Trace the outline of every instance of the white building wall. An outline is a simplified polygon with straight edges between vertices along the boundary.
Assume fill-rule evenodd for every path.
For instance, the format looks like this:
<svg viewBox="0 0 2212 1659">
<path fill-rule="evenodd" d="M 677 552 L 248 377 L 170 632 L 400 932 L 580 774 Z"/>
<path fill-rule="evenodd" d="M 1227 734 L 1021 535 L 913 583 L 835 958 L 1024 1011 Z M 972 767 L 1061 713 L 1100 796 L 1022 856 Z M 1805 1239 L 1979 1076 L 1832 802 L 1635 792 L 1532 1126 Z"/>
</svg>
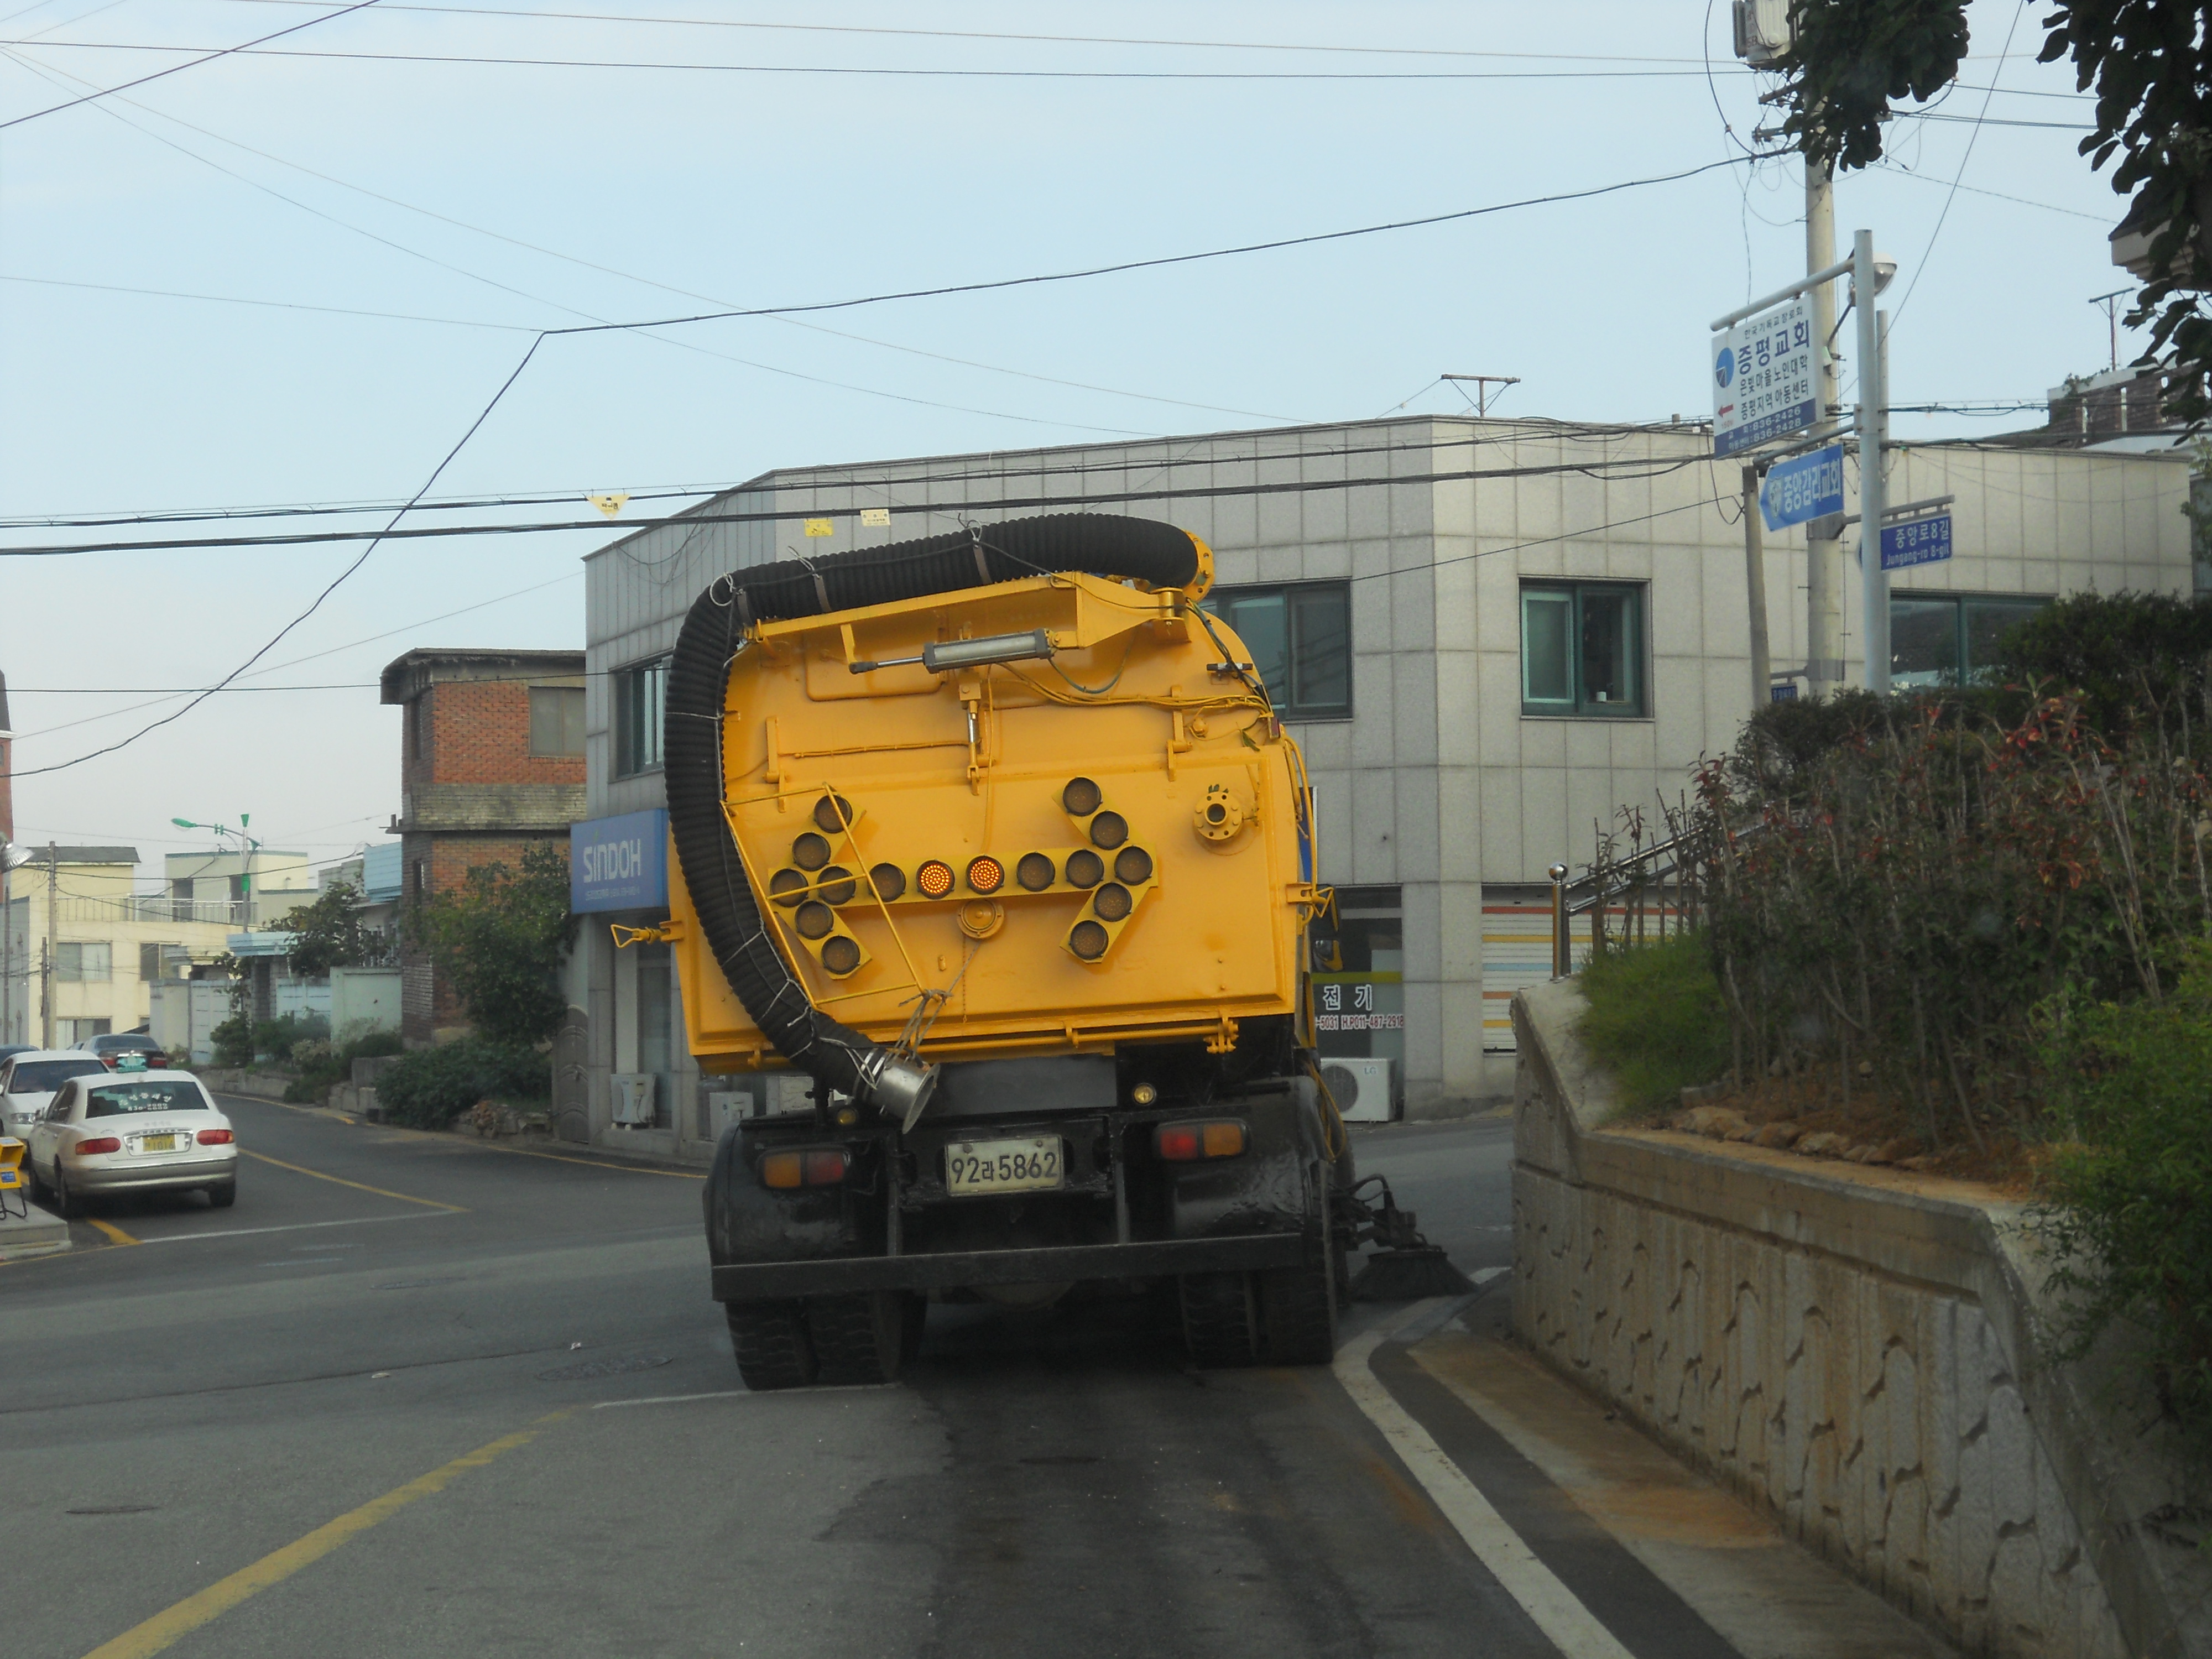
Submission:
<svg viewBox="0 0 2212 1659">
<path fill-rule="evenodd" d="M 1094 509 L 1159 519 L 1188 528 L 1213 547 L 1219 586 L 1334 579 L 1352 584 L 1353 712 L 1350 720 L 1294 725 L 1315 779 L 1324 881 L 1401 890 L 1404 917 L 1407 1109 L 1443 1114 L 1510 1090 L 1510 1056 L 1483 1054 L 1482 905 L 1485 890 L 1544 884 L 1548 864 L 1587 861 L 1595 829 L 1680 794 L 1697 762 L 1728 751 L 1753 703 L 1739 464 L 1712 461 L 1705 429 L 1421 418 L 777 471 L 714 504 L 714 511 L 830 514 L 836 535 L 806 540 L 796 521 L 666 526 L 605 548 L 586 560 L 590 811 L 595 817 L 663 805 L 659 775 L 612 781 L 608 671 L 669 651 L 688 606 L 717 574 L 795 552 L 837 553 L 1033 512 Z M 2087 588 L 2192 590 L 2185 465 L 2174 459 L 1948 444 L 1901 451 L 1887 484 L 1893 502 L 1953 494 L 1957 557 L 1893 576 L 1894 590 L 2061 594 Z M 1538 719 L 1520 712 L 1519 585 L 1540 576 L 1604 579 L 1647 584 L 1650 712 L 1646 719 Z M 1795 530 L 1765 537 L 1771 656 L 1778 669 L 1806 660 L 1804 537 Z M 604 926 L 587 926 L 596 1125 L 602 1124 L 619 1018 Z M 672 1145 L 695 1139 L 696 1073 L 683 1073 L 671 1108 Z M 1858 576 L 1846 553 L 1846 657 L 1856 676 L 1863 661 Z M 889 526 L 860 527 L 859 508 L 940 508 L 893 512 Z"/>
</svg>

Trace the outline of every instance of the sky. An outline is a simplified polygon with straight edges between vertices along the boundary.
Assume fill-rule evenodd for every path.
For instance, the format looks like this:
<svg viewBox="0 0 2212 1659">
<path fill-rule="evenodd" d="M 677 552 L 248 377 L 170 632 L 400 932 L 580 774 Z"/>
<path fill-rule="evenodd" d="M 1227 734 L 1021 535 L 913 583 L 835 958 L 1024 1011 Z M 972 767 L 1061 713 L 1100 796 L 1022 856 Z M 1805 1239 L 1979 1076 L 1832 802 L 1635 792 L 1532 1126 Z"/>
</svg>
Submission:
<svg viewBox="0 0 2212 1659">
<path fill-rule="evenodd" d="M 544 507 L 416 513 L 406 524 L 588 519 L 587 494 L 725 487 L 770 468 L 1466 409 L 1447 373 L 1518 376 L 1497 412 L 1610 422 L 1708 416 L 1707 323 L 1803 272 L 1802 173 L 1787 155 L 1607 194 L 1264 252 L 977 294 L 538 340 L 538 331 L 1066 271 L 1588 191 L 1741 159 L 1776 116 L 1731 52 L 1727 0 L 1365 0 L 1365 3 L 776 0 L 385 0 L 352 9 L 306 0 L 0 0 L 0 550 L 383 525 L 398 502 L 543 495 Z M 95 552 L 0 561 L 0 655 L 14 730 L 17 841 L 134 844 L 150 877 L 163 854 L 210 844 L 170 819 L 251 824 L 264 843 L 335 861 L 380 835 L 398 805 L 398 713 L 377 702 L 378 671 L 415 647 L 580 647 L 583 556 L 611 532 L 410 540 L 365 543 Z M 1942 100 L 1891 125 L 1886 163 L 1837 182 L 1838 245 L 1863 225 L 1901 268 L 1889 295 L 1894 403 L 2033 403 L 2066 375 L 2107 367 L 2108 231 L 2125 206 L 2075 149 L 2090 114 L 2066 64 L 2038 65 L 2042 7 L 1973 0 L 1971 58 Z M 385 504 L 382 513 L 55 528 L 53 519 Z M 2004 431 L 2035 415 L 1900 415 L 1904 437 Z M 177 691 L 216 683 L 265 649 L 234 689 L 186 708 Z M 174 67 L 159 80 L 63 109 L 72 100 Z M 290 28 L 259 49 L 192 61 Z"/>
</svg>

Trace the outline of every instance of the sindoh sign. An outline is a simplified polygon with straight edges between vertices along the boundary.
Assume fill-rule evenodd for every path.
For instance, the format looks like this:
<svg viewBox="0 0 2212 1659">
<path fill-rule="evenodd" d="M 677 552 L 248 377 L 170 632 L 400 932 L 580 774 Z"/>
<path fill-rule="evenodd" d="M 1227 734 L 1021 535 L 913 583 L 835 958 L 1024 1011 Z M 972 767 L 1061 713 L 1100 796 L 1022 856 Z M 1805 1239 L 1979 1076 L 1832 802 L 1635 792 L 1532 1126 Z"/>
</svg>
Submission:
<svg viewBox="0 0 2212 1659">
<path fill-rule="evenodd" d="M 665 908 L 668 902 L 668 821 L 665 811 L 659 809 L 571 823 L 571 909 L 576 914 Z"/>
</svg>

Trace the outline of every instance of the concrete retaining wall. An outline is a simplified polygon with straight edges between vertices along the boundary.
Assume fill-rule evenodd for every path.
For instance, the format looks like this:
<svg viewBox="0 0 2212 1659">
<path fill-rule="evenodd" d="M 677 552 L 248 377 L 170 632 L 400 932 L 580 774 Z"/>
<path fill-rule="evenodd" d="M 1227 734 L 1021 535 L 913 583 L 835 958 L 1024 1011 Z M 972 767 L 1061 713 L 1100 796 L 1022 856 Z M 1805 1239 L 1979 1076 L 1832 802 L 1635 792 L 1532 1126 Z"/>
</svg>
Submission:
<svg viewBox="0 0 2212 1659">
<path fill-rule="evenodd" d="M 1534 988 L 1516 999 L 1516 1325 L 1536 1353 L 1771 1514 L 1785 1531 L 1966 1648 L 2006 1659 L 2166 1659 L 2212 1653 L 2212 1551 L 2196 1547 L 2212 1517 L 2212 1500 L 2194 1491 L 2134 1371 L 2118 1356 L 2099 1376 L 2039 1364 L 2033 1332 L 2041 1272 L 2015 1206 L 1985 1188 L 1656 1131 L 1599 1127 L 1615 1110 L 1611 1088 L 1574 1036 L 1584 1004 L 1576 984 Z"/>
</svg>

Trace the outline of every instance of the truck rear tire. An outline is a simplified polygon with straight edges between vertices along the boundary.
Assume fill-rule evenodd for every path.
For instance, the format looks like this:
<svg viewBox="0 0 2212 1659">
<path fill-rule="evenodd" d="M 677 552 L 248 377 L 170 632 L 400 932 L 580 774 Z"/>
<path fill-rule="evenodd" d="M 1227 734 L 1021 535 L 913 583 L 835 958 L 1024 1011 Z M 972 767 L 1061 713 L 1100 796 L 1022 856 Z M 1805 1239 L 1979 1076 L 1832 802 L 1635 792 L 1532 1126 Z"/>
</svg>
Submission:
<svg viewBox="0 0 2212 1659">
<path fill-rule="evenodd" d="M 757 1392 L 805 1386 L 815 1381 L 819 1367 L 799 1306 L 793 1303 L 735 1302 L 724 1304 L 738 1367 L 746 1388 Z"/>
<path fill-rule="evenodd" d="M 904 1356 L 908 1318 L 907 1293 L 889 1290 L 810 1297 L 805 1306 L 805 1325 L 818 1361 L 818 1380 L 826 1385 L 887 1384 L 897 1379 Z"/>
<path fill-rule="evenodd" d="M 1250 1366 L 1259 1358 L 1261 1328 L 1253 1274 L 1243 1273 L 1209 1273 L 1182 1275 L 1177 1282 L 1184 1344 L 1193 1363 L 1200 1368 L 1217 1369 Z"/>
<path fill-rule="evenodd" d="M 1324 1200 L 1318 1237 L 1309 1236 L 1308 1243 L 1314 1258 L 1294 1267 L 1267 1270 L 1256 1275 L 1263 1322 L 1267 1364 L 1282 1366 L 1332 1364 L 1336 1346 L 1340 1252 L 1336 1248 Z"/>
</svg>

